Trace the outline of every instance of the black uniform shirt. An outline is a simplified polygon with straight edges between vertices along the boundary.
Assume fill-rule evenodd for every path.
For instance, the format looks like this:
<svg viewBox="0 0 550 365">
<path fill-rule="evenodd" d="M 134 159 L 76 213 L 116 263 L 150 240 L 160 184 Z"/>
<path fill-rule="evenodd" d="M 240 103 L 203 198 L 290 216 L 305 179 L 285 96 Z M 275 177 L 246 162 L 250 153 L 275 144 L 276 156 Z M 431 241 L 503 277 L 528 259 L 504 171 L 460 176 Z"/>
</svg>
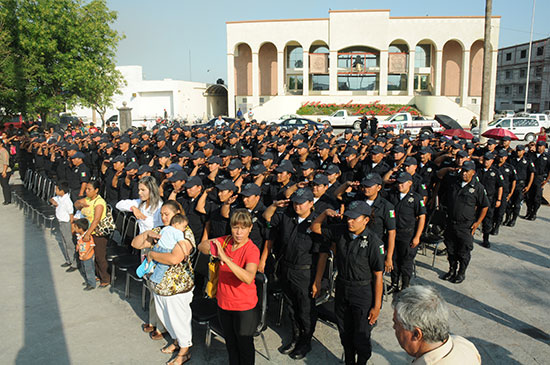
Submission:
<svg viewBox="0 0 550 365">
<path fill-rule="evenodd" d="M 501 174 L 502 177 L 503 195 L 509 193 L 513 183 L 516 179 L 516 173 L 515 169 L 508 163 L 506 162 L 501 166 L 497 166 L 498 169 Z"/>
<path fill-rule="evenodd" d="M 446 196 L 446 204 L 448 217 L 451 222 L 455 222 L 466 223 L 470 225 L 477 219 L 477 208 L 484 208 L 489 206 L 489 202 L 484 188 L 478 180 L 474 177 L 469 183 L 462 187 L 462 178 L 459 176 L 446 176 L 442 183 L 448 184 L 448 193 Z"/>
<path fill-rule="evenodd" d="M 382 240 L 386 242 L 388 231 L 395 230 L 396 228 L 395 210 L 394 206 L 390 202 L 379 195 L 377 195 L 376 199 L 372 203 L 371 207 L 373 212 L 372 217 L 368 224 L 368 228 Z M 366 200 L 369 205 L 370 201 Z"/>
<path fill-rule="evenodd" d="M 531 152 L 528 156 L 534 166 L 535 177 L 541 177 L 546 178 L 550 170 L 550 159 L 549 155 L 545 152 L 545 153 L 539 155 L 535 152 Z"/>
<path fill-rule="evenodd" d="M 481 167 L 476 172 L 479 180 L 485 189 L 488 197 L 491 201 L 496 199 L 499 188 L 503 186 L 503 178 L 498 169 L 493 165 L 488 169 Z"/>
<path fill-rule="evenodd" d="M 323 226 L 322 231 L 322 235 L 326 243 L 330 244 L 335 243 L 336 248 L 335 253 L 335 261 L 338 272 L 338 278 L 348 281 L 372 281 L 373 276 L 373 272 L 380 272 L 384 270 L 384 244 L 376 235 L 367 228 L 359 235 L 355 237 L 348 229 L 346 224 L 338 224 L 340 225 Z"/>
<path fill-rule="evenodd" d="M 534 174 L 534 164 L 524 157 L 520 159 L 514 158 L 508 160 L 509 162 L 514 168 L 516 172 L 516 177 L 518 182 L 527 183 L 530 178 L 532 172 Z"/>
<path fill-rule="evenodd" d="M 414 192 L 410 191 L 401 198 L 401 194 L 399 191 L 395 191 L 389 195 L 388 200 L 395 206 L 396 224 L 396 228 L 398 236 L 402 232 L 415 232 L 418 217 L 427 213 L 421 196 Z"/>
<path fill-rule="evenodd" d="M 73 190 L 78 193 L 80 192 L 81 184 L 89 182 L 90 178 L 90 172 L 87 166 L 83 163 L 78 166 L 73 167 L 72 174 L 68 174 L 68 179 L 69 187 Z"/>
</svg>

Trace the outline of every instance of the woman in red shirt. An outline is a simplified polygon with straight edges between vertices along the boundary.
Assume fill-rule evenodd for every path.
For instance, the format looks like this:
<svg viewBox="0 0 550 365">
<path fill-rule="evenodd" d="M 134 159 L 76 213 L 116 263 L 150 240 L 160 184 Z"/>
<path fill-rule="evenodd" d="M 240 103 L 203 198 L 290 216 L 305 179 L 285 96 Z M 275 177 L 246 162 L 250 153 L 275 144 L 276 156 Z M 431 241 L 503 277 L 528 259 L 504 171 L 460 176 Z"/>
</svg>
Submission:
<svg viewBox="0 0 550 365">
<path fill-rule="evenodd" d="M 259 316 L 256 306 L 258 301 L 255 283 L 255 278 L 260 256 L 259 250 L 249 237 L 253 225 L 250 213 L 245 209 L 237 209 L 232 215 L 230 221 L 231 235 L 203 241 L 198 248 L 202 252 L 219 258 L 220 264 L 217 293 L 218 311 L 219 318 L 224 334 L 226 346 L 229 356 L 229 363 L 243 365 L 254 364 L 255 352 L 253 336 L 258 324 Z"/>
</svg>

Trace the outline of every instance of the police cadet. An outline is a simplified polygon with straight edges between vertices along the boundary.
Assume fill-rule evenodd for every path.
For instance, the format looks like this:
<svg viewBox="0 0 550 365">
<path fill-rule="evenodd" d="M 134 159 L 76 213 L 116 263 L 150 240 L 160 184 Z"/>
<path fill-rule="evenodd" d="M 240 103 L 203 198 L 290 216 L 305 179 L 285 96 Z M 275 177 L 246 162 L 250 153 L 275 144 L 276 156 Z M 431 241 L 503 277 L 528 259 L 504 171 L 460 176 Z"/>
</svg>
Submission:
<svg viewBox="0 0 550 365">
<path fill-rule="evenodd" d="M 487 248 L 490 248 L 489 236 L 493 228 L 494 220 L 494 215 L 495 209 L 498 209 L 502 203 L 503 195 L 503 178 L 497 167 L 493 165 L 495 157 L 494 152 L 486 152 L 480 160 L 480 165 L 477 169 L 476 173 L 480 182 L 485 189 L 489 202 L 489 206 L 484 220 L 482 226 L 483 240 L 481 245 Z"/>
<path fill-rule="evenodd" d="M 210 237 L 220 237 L 230 233 L 229 218 L 229 209 L 227 209 L 226 214 L 222 214 L 222 207 L 225 205 L 230 205 L 234 203 L 236 197 L 237 187 L 233 181 L 226 178 L 214 187 L 217 189 L 217 196 L 215 201 L 210 199 L 208 199 L 209 193 L 213 188 L 209 188 L 204 190 L 199 199 L 195 208 L 196 211 L 203 214 L 207 217 L 205 228 L 207 235 L 206 240 Z"/>
<path fill-rule="evenodd" d="M 443 180 L 443 184 L 449 185 L 443 203 L 446 209 L 448 221 L 444 236 L 444 240 L 447 250 L 450 267 L 449 271 L 440 278 L 459 284 L 464 281 L 466 270 L 470 260 L 473 247 L 473 235 L 485 217 L 489 206 L 489 202 L 484 188 L 475 177 L 475 163 L 471 161 L 465 161 L 461 166 L 459 175 L 450 175 L 449 171 L 458 171 L 458 167 L 448 167 L 437 172 Z"/>
<path fill-rule="evenodd" d="M 280 265 L 280 278 L 284 294 L 288 304 L 293 329 L 292 340 L 281 348 L 280 352 L 288 355 L 295 360 L 304 358 L 311 349 L 311 342 L 317 320 L 317 313 L 315 305 L 315 299 L 312 293 L 312 287 L 317 271 L 317 264 L 319 259 L 320 241 L 312 233 L 310 227 L 313 220 L 317 215 L 313 211 L 313 192 L 308 188 L 299 188 L 291 197 L 292 206 L 288 206 L 289 200 L 274 201 L 264 212 L 264 217 L 270 229 L 270 238 L 267 242 L 269 253 L 272 247 L 279 253 Z M 286 208 L 281 209 L 276 212 L 277 208 Z"/>
<path fill-rule="evenodd" d="M 110 205 L 115 206 L 120 199 L 118 186 L 119 182 L 119 178 L 123 179 L 122 178 L 126 161 L 124 156 L 116 156 L 111 162 L 110 166 L 107 167 L 107 171 L 105 172 L 103 181 L 105 185 L 105 199 Z"/>
<path fill-rule="evenodd" d="M 535 220 L 537 212 L 542 202 L 542 191 L 547 182 L 550 180 L 550 157 L 546 151 L 546 142 L 542 141 L 537 141 L 536 146 L 536 151 L 528 153 L 528 157 L 533 164 L 535 176 L 527 197 L 527 211 L 526 220 Z"/>
<path fill-rule="evenodd" d="M 508 152 L 506 148 L 497 149 L 497 167 L 502 177 L 502 182 L 503 190 L 502 199 L 500 207 L 496 208 L 493 221 L 493 227 L 491 233 L 493 235 L 498 235 L 500 225 L 502 224 L 507 207 L 516 188 L 516 173 L 514 168 L 507 162 L 508 158 Z"/>
<path fill-rule="evenodd" d="M 67 181 L 71 190 L 71 198 L 73 202 L 85 196 L 85 191 L 86 185 L 90 180 L 90 172 L 88 168 L 83 161 L 85 157 L 83 153 L 79 151 L 74 154 L 71 159 L 73 166 L 72 171 L 67 174 Z"/>
<path fill-rule="evenodd" d="M 129 136 L 125 135 L 123 136 L 122 136 L 119 142 L 120 155 L 125 157 L 127 163 L 133 162 L 137 162 L 137 158 L 134 152 L 130 147 L 131 141 Z"/>
<path fill-rule="evenodd" d="M 505 226 L 514 227 L 522 205 L 525 196 L 532 185 L 534 178 L 534 164 L 526 158 L 526 145 L 517 145 L 515 153 L 509 160 L 509 162 L 516 172 L 516 186 L 507 207 L 507 216 L 504 224 Z"/>
<path fill-rule="evenodd" d="M 413 179 L 411 175 L 407 172 L 401 172 L 396 179 L 396 189 L 388 196 L 388 200 L 395 207 L 396 225 L 396 230 L 395 249 L 393 253 L 393 269 L 391 272 L 391 286 L 388 290 L 388 294 L 399 291 L 399 278 L 401 277 L 402 284 L 401 290 L 406 289 L 409 285 L 414 267 L 414 261 L 422 232 L 424 228 L 426 215 L 425 203 L 422 196 L 417 193 L 412 191 Z"/>
<path fill-rule="evenodd" d="M 384 245 L 380 239 L 367 228 L 371 214 L 371 208 L 365 201 L 353 201 L 348 206 L 343 215 L 346 219 L 346 224 L 340 224 L 322 225 L 327 217 L 342 217 L 335 210 L 327 210 L 319 215 L 312 224 L 311 229 L 315 234 L 321 234 L 335 254 L 335 261 L 338 274 L 336 279 L 335 308 L 338 329 L 344 352 L 345 364 L 366 364 L 372 353 L 371 331 L 379 316 L 382 300 L 384 260 Z M 320 287 L 327 256 L 325 249 L 321 249 L 319 264 L 313 290 L 314 296 Z"/>
</svg>

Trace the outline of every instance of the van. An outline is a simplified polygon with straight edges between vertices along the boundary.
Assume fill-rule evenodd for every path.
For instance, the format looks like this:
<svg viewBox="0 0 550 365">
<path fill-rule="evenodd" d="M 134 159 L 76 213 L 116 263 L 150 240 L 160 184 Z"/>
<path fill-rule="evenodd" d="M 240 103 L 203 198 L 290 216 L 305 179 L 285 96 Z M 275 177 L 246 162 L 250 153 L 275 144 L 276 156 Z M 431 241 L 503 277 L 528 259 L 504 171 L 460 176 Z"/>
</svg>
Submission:
<svg viewBox="0 0 550 365">
<path fill-rule="evenodd" d="M 507 129 L 514 133 L 518 138 L 519 140 L 523 140 L 527 142 L 531 142 L 536 140 L 538 134 L 543 126 L 541 122 L 535 118 L 527 117 L 512 117 L 508 118 L 502 118 L 495 121 L 489 124 L 489 129 L 494 128 L 502 128 Z"/>
<path fill-rule="evenodd" d="M 542 126 L 547 129 L 550 128 L 550 115 L 548 115 L 544 113 L 534 113 L 529 115 L 530 117 L 535 118 L 541 122 Z"/>
</svg>

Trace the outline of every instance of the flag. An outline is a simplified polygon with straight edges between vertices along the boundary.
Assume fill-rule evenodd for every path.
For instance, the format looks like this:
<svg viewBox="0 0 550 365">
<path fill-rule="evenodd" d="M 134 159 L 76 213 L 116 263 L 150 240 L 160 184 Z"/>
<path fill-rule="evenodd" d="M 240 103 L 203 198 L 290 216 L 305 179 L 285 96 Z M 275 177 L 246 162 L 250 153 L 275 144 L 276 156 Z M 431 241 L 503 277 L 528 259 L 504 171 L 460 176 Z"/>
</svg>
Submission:
<svg viewBox="0 0 550 365">
<path fill-rule="evenodd" d="M 381 255 L 382 254 L 383 255 L 385 254 L 384 249 L 384 245 L 380 245 L 379 247 Z"/>
<path fill-rule="evenodd" d="M 395 214 L 394 210 L 390 210 L 389 213 L 389 217 L 391 218 L 395 218 Z"/>
<path fill-rule="evenodd" d="M 421 207 L 425 207 L 425 204 L 423 200 L 420 200 L 420 203 Z"/>
</svg>

